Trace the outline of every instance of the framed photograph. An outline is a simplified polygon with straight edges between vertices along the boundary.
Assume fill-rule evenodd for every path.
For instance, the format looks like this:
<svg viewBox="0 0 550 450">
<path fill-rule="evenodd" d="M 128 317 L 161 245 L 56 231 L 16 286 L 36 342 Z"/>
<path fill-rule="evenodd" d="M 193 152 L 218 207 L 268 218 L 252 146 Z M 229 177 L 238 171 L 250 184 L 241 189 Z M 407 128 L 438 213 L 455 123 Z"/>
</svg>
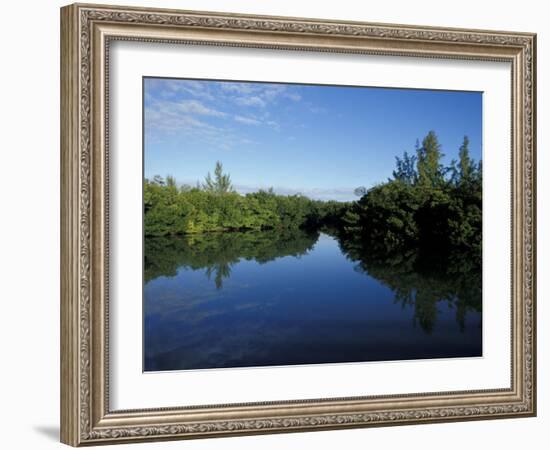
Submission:
<svg viewBox="0 0 550 450">
<path fill-rule="evenodd" d="M 536 414 L 535 264 L 536 260 L 535 161 L 536 35 L 529 33 L 459 29 L 76 4 L 61 8 L 61 227 L 61 441 L 72 446 L 99 444 L 531 416 Z"/>
</svg>

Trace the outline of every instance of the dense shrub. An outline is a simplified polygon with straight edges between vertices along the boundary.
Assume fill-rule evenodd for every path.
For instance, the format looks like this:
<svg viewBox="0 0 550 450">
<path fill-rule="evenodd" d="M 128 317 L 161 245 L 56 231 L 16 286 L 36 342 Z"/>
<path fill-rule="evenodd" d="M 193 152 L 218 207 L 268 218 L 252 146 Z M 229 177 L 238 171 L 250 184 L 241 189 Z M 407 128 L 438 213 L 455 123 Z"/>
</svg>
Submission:
<svg viewBox="0 0 550 450">
<path fill-rule="evenodd" d="M 459 163 L 453 162 L 448 168 L 441 165 L 442 154 L 435 133 L 430 132 L 423 142 L 422 147 L 418 147 L 416 157 L 405 154 L 403 158 L 397 158 L 397 168 L 393 174 L 393 178 L 368 190 L 358 189 L 363 195 L 360 200 L 356 202 L 347 210 L 342 219 L 342 233 L 349 239 L 358 239 L 368 242 L 369 248 L 386 252 L 401 251 L 411 248 L 419 248 L 429 252 L 448 253 L 451 249 L 472 250 L 480 255 L 481 249 L 482 209 L 482 177 L 481 164 L 476 165 L 469 155 L 467 137 L 459 150 Z"/>
</svg>

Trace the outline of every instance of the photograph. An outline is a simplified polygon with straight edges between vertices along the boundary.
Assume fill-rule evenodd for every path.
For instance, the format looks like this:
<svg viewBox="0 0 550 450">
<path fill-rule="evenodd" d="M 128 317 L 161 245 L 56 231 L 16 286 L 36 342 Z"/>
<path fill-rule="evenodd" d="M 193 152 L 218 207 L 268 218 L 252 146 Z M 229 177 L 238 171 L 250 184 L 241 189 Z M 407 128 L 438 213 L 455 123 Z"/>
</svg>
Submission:
<svg viewBox="0 0 550 450">
<path fill-rule="evenodd" d="M 147 372 L 434 359 L 435 358 L 482 358 L 482 276 L 483 92 L 228 80 L 142 77 L 143 114 L 143 370 Z"/>
</svg>

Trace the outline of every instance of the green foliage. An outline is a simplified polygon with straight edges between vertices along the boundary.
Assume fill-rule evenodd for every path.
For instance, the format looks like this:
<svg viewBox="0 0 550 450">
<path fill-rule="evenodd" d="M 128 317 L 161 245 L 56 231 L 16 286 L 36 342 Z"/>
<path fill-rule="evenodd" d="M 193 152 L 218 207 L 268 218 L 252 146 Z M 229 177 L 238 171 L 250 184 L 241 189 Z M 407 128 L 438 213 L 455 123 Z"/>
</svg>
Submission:
<svg viewBox="0 0 550 450">
<path fill-rule="evenodd" d="M 352 210 L 353 216 L 349 214 L 345 216 L 346 230 L 359 232 L 363 239 L 371 241 L 373 247 L 388 249 L 399 248 L 413 243 L 418 233 L 417 225 L 415 219 L 415 214 L 421 202 L 418 190 L 412 189 L 410 185 L 399 180 L 393 180 L 373 188 L 357 202 Z M 358 217 L 358 222 L 354 222 L 353 217 Z"/>
<path fill-rule="evenodd" d="M 459 149 L 459 171 L 460 180 L 464 180 L 466 182 L 471 182 L 475 174 L 475 165 L 473 161 L 469 155 L 469 140 L 467 136 L 464 136 L 463 143 Z"/>
<path fill-rule="evenodd" d="M 205 178 L 205 181 L 202 185 L 202 187 L 205 191 L 213 193 L 222 194 L 229 193 L 234 191 L 229 174 L 223 174 L 223 167 L 221 162 L 217 161 L 214 173 L 214 178 L 212 178 L 210 172 L 209 172 Z"/>
<path fill-rule="evenodd" d="M 472 251 L 480 258 L 481 251 L 482 201 L 482 182 L 481 161 L 477 166 L 469 155 L 469 141 L 466 136 L 459 150 L 459 159 L 458 168 L 454 161 L 450 167 L 444 167 L 440 162 L 443 155 L 437 137 L 431 130 L 422 142 L 422 146 L 417 145 L 417 154 L 416 158 L 405 153 L 402 159 L 396 157 L 396 167 L 392 179 L 369 190 L 344 213 L 342 220 L 342 231 L 350 239 L 358 239 L 369 244 L 369 248 L 389 253 L 414 248 L 447 255 L 453 249 Z"/>
<path fill-rule="evenodd" d="M 444 171 L 440 162 L 443 155 L 438 139 L 434 131 L 430 131 L 427 136 L 423 139 L 421 147 L 417 148 L 417 163 L 418 183 L 423 186 L 434 187 L 441 185 L 444 181 Z"/>
<path fill-rule="evenodd" d="M 144 227 L 146 236 L 157 236 L 226 231 L 262 230 L 318 227 L 324 224 L 335 224 L 346 208 L 347 203 L 315 201 L 301 195 L 284 196 L 275 194 L 272 189 L 260 191 L 243 196 L 234 191 L 228 175 L 223 174 L 222 164 L 217 163 L 214 178 L 208 175 L 202 188 L 183 186 L 178 189 L 176 180 L 169 176 L 165 179 L 156 175 L 152 181 L 144 180 Z"/>
<path fill-rule="evenodd" d="M 413 155 L 408 155 L 408 153 L 404 151 L 403 158 L 396 157 L 396 168 L 393 172 L 393 177 L 397 180 L 401 181 L 404 183 L 411 185 L 415 184 L 418 180 L 418 176 L 415 165 L 416 165 L 417 157 Z"/>
</svg>

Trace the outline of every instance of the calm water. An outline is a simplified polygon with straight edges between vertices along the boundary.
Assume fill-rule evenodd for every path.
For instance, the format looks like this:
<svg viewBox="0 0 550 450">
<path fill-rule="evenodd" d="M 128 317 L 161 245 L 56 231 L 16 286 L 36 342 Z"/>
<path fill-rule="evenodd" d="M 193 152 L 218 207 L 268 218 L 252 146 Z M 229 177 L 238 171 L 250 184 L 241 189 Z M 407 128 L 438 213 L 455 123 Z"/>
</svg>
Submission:
<svg viewBox="0 0 550 450">
<path fill-rule="evenodd" d="M 465 270 L 466 264 L 458 262 L 459 271 L 426 268 L 418 269 L 411 258 L 388 261 L 372 261 L 367 252 L 357 257 L 357 251 L 343 249 L 336 239 L 324 233 L 282 232 L 212 234 L 189 238 L 146 239 L 145 251 L 144 322 L 144 367 L 146 371 L 395 360 L 424 358 L 481 356 L 481 277 L 479 272 Z"/>
</svg>

